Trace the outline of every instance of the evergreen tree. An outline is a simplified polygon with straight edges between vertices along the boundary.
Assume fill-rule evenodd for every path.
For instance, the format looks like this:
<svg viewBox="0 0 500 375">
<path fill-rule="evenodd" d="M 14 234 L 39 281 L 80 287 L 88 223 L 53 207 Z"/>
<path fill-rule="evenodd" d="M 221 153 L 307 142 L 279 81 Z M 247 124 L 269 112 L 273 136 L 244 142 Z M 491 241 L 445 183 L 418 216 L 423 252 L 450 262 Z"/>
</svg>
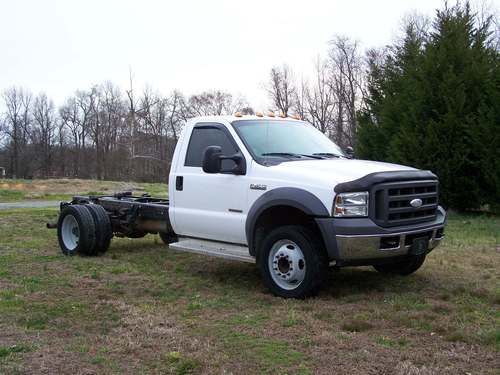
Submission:
<svg viewBox="0 0 500 375">
<path fill-rule="evenodd" d="M 360 126 L 358 134 L 358 151 L 360 156 L 396 162 L 434 171 L 440 177 L 440 190 L 445 204 L 458 209 L 477 208 L 484 204 L 498 205 L 500 198 L 500 90 L 499 52 L 493 45 L 490 32 L 491 17 L 482 24 L 478 24 L 467 3 L 438 11 L 430 34 L 421 36 L 411 24 L 407 27 L 405 37 L 401 46 L 394 47 L 379 66 L 370 63 L 369 98 L 367 109 L 360 113 Z"/>
</svg>

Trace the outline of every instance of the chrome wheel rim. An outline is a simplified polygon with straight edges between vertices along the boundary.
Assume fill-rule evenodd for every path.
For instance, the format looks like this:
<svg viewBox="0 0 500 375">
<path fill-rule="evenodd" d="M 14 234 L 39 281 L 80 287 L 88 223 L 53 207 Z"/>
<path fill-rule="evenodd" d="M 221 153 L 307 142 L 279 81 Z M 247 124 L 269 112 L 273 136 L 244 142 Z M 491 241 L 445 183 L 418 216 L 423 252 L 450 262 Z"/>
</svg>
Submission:
<svg viewBox="0 0 500 375">
<path fill-rule="evenodd" d="M 65 247 L 70 251 L 74 251 L 78 245 L 79 241 L 79 237 L 80 233 L 79 228 L 77 221 L 73 215 L 66 215 L 63 220 L 61 227 L 61 236 Z"/>
<path fill-rule="evenodd" d="M 297 288 L 304 280 L 306 272 L 306 264 L 303 252 L 297 244 L 290 240 L 278 240 L 272 247 L 268 259 L 268 265 L 271 276 L 274 282 L 281 288 L 287 290 L 292 290 Z"/>
</svg>

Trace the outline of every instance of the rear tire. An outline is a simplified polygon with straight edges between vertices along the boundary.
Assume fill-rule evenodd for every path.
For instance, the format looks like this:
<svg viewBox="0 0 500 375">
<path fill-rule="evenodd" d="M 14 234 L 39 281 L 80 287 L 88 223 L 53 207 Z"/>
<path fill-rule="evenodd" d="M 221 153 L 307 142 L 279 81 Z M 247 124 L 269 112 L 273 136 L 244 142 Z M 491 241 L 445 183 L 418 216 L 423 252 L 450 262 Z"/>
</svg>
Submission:
<svg viewBox="0 0 500 375">
<path fill-rule="evenodd" d="M 100 253 L 104 253 L 108 250 L 113 235 L 111 223 L 110 219 L 106 211 L 102 206 L 95 204 L 89 204 L 84 206 L 90 213 L 92 215 L 95 227 L 95 233 L 96 239 L 95 246 L 92 252 L 94 256 Z"/>
<path fill-rule="evenodd" d="M 58 221 L 57 232 L 59 245 L 64 255 L 73 255 L 77 253 L 88 255 L 92 255 L 96 240 L 95 235 L 95 228 L 94 221 L 91 214 L 89 212 L 83 205 L 68 205 L 61 210 Z"/>
<path fill-rule="evenodd" d="M 328 268 L 328 260 L 322 244 L 317 235 L 306 227 L 298 225 L 289 225 L 274 229 L 264 237 L 259 246 L 258 263 L 263 280 L 272 293 L 283 298 L 305 298 L 316 294 L 321 287 L 326 277 Z"/>
<path fill-rule="evenodd" d="M 426 256 L 424 255 L 420 255 L 418 256 L 413 256 L 407 259 L 400 261 L 388 264 L 374 265 L 374 269 L 381 273 L 392 274 L 398 274 L 404 276 L 410 275 L 418 270 L 423 264 L 425 260 Z"/>
</svg>

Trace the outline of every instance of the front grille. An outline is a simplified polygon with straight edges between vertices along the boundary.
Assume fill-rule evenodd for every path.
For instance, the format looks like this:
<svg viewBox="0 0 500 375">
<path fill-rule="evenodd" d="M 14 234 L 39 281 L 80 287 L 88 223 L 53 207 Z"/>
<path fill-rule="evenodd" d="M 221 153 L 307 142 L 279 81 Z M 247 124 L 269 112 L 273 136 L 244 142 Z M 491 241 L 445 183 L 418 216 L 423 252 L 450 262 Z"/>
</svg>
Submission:
<svg viewBox="0 0 500 375">
<path fill-rule="evenodd" d="M 438 182 L 435 180 L 426 180 L 422 181 L 408 181 L 385 183 L 377 185 L 372 189 L 372 196 L 374 196 L 374 206 L 372 213 L 377 224 L 383 226 L 393 226 L 406 225 L 434 220 L 437 214 L 438 200 Z M 418 207 L 413 207 L 410 202 L 416 199 L 422 200 L 422 205 Z"/>
</svg>

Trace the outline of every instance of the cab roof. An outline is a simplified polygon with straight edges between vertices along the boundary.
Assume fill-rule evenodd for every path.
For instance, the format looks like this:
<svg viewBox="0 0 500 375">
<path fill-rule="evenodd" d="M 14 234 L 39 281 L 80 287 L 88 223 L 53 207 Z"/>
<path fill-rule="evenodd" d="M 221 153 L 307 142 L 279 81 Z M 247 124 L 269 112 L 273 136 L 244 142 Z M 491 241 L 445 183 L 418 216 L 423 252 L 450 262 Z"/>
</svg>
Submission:
<svg viewBox="0 0 500 375">
<path fill-rule="evenodd" d="M 238 115 L 240 116 L 232 115 L 219 115 L 215 116 L 204 116 L 194 117 L 188 120 L 193 123 L 200 122 L 227 122 L 232 123 L 233 121 L 248 120 L 265 120 L 270 121 L 268 120 L 279 121 L 302 121 L 291 117 L 286 117 L 274 116 L 276 117 L 268 116 L 246 115 Z"/>
</svg>

